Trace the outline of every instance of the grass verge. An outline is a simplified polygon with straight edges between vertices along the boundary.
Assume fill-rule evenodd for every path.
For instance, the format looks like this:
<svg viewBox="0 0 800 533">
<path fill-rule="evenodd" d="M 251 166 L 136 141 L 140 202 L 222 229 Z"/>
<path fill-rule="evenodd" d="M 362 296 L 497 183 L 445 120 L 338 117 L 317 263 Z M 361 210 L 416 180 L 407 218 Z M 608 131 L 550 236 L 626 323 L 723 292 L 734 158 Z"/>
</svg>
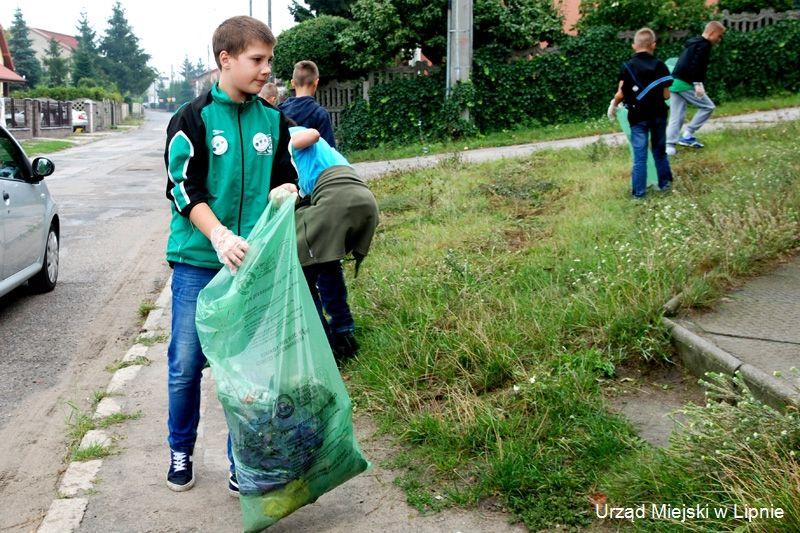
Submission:
<svg viewBox="0 0 800 533">
<path fill-rule="evenodd" d="M 396 159 L 440 153 L 457 152 L 482 148 L 503 146 L 619 132 L 618 124 L 609 121 L 604 117 L 575 123 L 558 124 L 502 130 L 471 138 L 455 141 L 396 146 L 380 146 L 375 148 L 345 153 L 351 163 L 367 161 Z M 758 111 L 764 111 L 800 105 L 800 94 L 787 93 L 760 99 L 744 99 L 720 104 L 715 111 L 714 117 L 730 116 Z M 694 115 L 691 109 L 687 121 Z"/>
<path fill-rule="evenodd" d="M 691 405 L 682 410 L 685 417 L 667 449 L 645 449 L 627 458 L 617 471 L 611 472 L 603 485 L 608 488 L 609 505 L 633 507 L 642 506 L 649 511 L 644 520 L 634 521 L 632 529 L 642 531 L 696 531 L 700 532 L 741 531 L 791 532 L 800 530 L 800 418 L 795 410 L 779 412 L 757 400 L 739 376 L 732 378 L 716 374 L 703 382 L 707 389 L 708 403 L 705 407 Z M 668 503 L 675 508 L 693 508 L 708 509 L 708 513 L 687 521 L 679 519 L 663 520 L 660 515 L 652 516 L 653 509 L 659 509 L 660 503 Z"/>
<path fill-rule="evenodd" d="M 29 139 L 20 142 L 27 156 L 31 157 L 53 153 L 75 146 L 73 142 L 61 140 L 43 140 Z"/>
<path fill-rule="evenodd" d="M 450 160 L 437 167 L 399 174 L 372 182 L 383 216 L 363 275 L 350 280 L 352 308 L 360 320 L 363 355 L 347 367 L 353 398 L 411 446 L 411 461 L 418 466 L 414 479 L 401 481 L 422 508 L 442 494 L 450 504 L 467 505 L 495 496 L 531 529 L 587 525 L 595 516 L 587 497 L 600 489 L 607 476 L 647 448 L 623 419 L 607 412 L 599 383 L 627 359 L 664 360 L 673 356 L 661 319 L 661 307 L 674 293 L 684 290 L 686 306 L 710 306 L 733 282 L 764 270 L 783 254 L 796 250 L 800 226 L 800 124 L 789 123 L 762 130 L 728 131 L 708 135 L 705 151 L 682 151 L 674 163 L 675 192 L 651 195 L 642 203 L 628 199 L 630 163 L 627 149 L 597 145 L 581 150 L 536 153 L 529 158 L 466 166 Z M 696 498 L 712 498 L 717 487 L 711 485 Z"/>
</svg>

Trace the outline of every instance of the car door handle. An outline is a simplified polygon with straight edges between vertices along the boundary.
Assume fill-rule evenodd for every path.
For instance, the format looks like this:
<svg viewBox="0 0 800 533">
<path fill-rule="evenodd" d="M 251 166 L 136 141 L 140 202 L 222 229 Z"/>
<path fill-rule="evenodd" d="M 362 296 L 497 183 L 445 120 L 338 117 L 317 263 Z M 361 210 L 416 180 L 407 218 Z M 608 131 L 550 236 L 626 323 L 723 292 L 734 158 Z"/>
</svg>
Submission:
<svg viewBox="0 0 800 533">
<path fill-rule="evenodd" d="M 7 192 L 3 191 L 3 201 L 4 199 L 6 201 L 10 199 L 10 195 Z"/>
</svg>

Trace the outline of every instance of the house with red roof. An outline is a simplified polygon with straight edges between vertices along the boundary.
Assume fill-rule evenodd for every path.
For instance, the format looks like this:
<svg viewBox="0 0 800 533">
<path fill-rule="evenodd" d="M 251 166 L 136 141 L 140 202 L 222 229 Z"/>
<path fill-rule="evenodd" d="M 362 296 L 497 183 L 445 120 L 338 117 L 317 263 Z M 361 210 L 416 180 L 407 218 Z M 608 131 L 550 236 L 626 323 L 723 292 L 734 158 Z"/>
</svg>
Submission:
<svg viewBox="0 0 800 533">
<path fill-rule="evenodd" d="M 49 50 L 51 38 L 58 43 L 61 57 L 67 59 L 71 57 L 78 46 L 78 42 L 74 36 L 64 34 L 38 28 L 28 28 L 29 37 L 32 42 L 32 47 L 34 50 L 37 58 L 41 64 L 47 56 L 47 51 Z"/>
<path fill-rule="evenodd" d="M 15 72 L 13 62 L 4 34 L 2 26 L 0 26 L 0 97 L 7 97 L 9 93 L 9 83 L 25 83 L 25 80 Z"/>
</svg>

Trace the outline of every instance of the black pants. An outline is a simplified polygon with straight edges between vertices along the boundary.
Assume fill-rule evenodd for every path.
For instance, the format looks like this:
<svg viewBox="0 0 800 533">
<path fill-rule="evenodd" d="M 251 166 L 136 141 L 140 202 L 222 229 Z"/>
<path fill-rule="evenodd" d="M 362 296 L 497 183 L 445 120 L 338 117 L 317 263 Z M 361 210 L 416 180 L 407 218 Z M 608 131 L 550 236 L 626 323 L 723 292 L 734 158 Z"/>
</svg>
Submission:
<svg viewBox="0 0 800 533">
<path fill-rule="evenodd" d="M 352 333 L 354 329 L 354 322 L 347 301 L 347 290 L 342 266 L 340 260 L 303 267 L 303 271 L 323 325 L 329 338 L 337 334 Z M 329 316 L 330 320 L 325 319 L 325 312 Z"/>
</svg>

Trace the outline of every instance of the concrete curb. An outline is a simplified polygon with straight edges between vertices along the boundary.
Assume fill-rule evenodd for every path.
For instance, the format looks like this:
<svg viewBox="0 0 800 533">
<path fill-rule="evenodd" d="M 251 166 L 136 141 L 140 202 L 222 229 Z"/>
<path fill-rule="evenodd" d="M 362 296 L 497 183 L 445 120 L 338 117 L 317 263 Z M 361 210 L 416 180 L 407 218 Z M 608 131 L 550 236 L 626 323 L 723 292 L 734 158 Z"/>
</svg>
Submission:
<svg viewBox="0 0 800 533">
<path fill-rule="evenodd" d="M 95 479 L 103 463 L 102 459 L 83 461 L 71 461 L 59 484 L 59 497 L 53 501 L 44 519 L 38 528 L 37 533 L 71 533 L 78 529 L 88 505 L 88 499 L 84 497 L 94 486 Z M 92 419 L 97 420 L 122 412 L 124 405 L 124 392 L 126 385 L 136 378 L 143 365 L 130 364 L 147 354 L 147 345 L 137 342 L 126 353 L 122 360 L 125 365 L 114 372 L 106 389 L 108 393 L 114 395 L 105 397 L 97 404 Z M 171 275 L 156 302 L 156 307 L 149 313 L 138 339 L 153 338 L 159 335 L 158 322 L 163 315 L 164 309 L 171 303 Z M 92 446 L 111 446 L 112 438 L 107 432 L 100 430 L 91 430 L 85 434 L 78 449 L 86 449 Z"/>
<path fill-rule="evenodd" d="M 773 407 L 780 409 L 790 406 L 800 407 L 800 393 L 780 380 L 751 365 L 746 363 L 681 325 L 663 316 L 662 322 L 668 330 L 677 349 L 683 363 L 692 373 L 699 377 L 703 377 L 709 372 L 718 372 L 733 376 L 737 371 L 756 398 Z"/>
</svg>

